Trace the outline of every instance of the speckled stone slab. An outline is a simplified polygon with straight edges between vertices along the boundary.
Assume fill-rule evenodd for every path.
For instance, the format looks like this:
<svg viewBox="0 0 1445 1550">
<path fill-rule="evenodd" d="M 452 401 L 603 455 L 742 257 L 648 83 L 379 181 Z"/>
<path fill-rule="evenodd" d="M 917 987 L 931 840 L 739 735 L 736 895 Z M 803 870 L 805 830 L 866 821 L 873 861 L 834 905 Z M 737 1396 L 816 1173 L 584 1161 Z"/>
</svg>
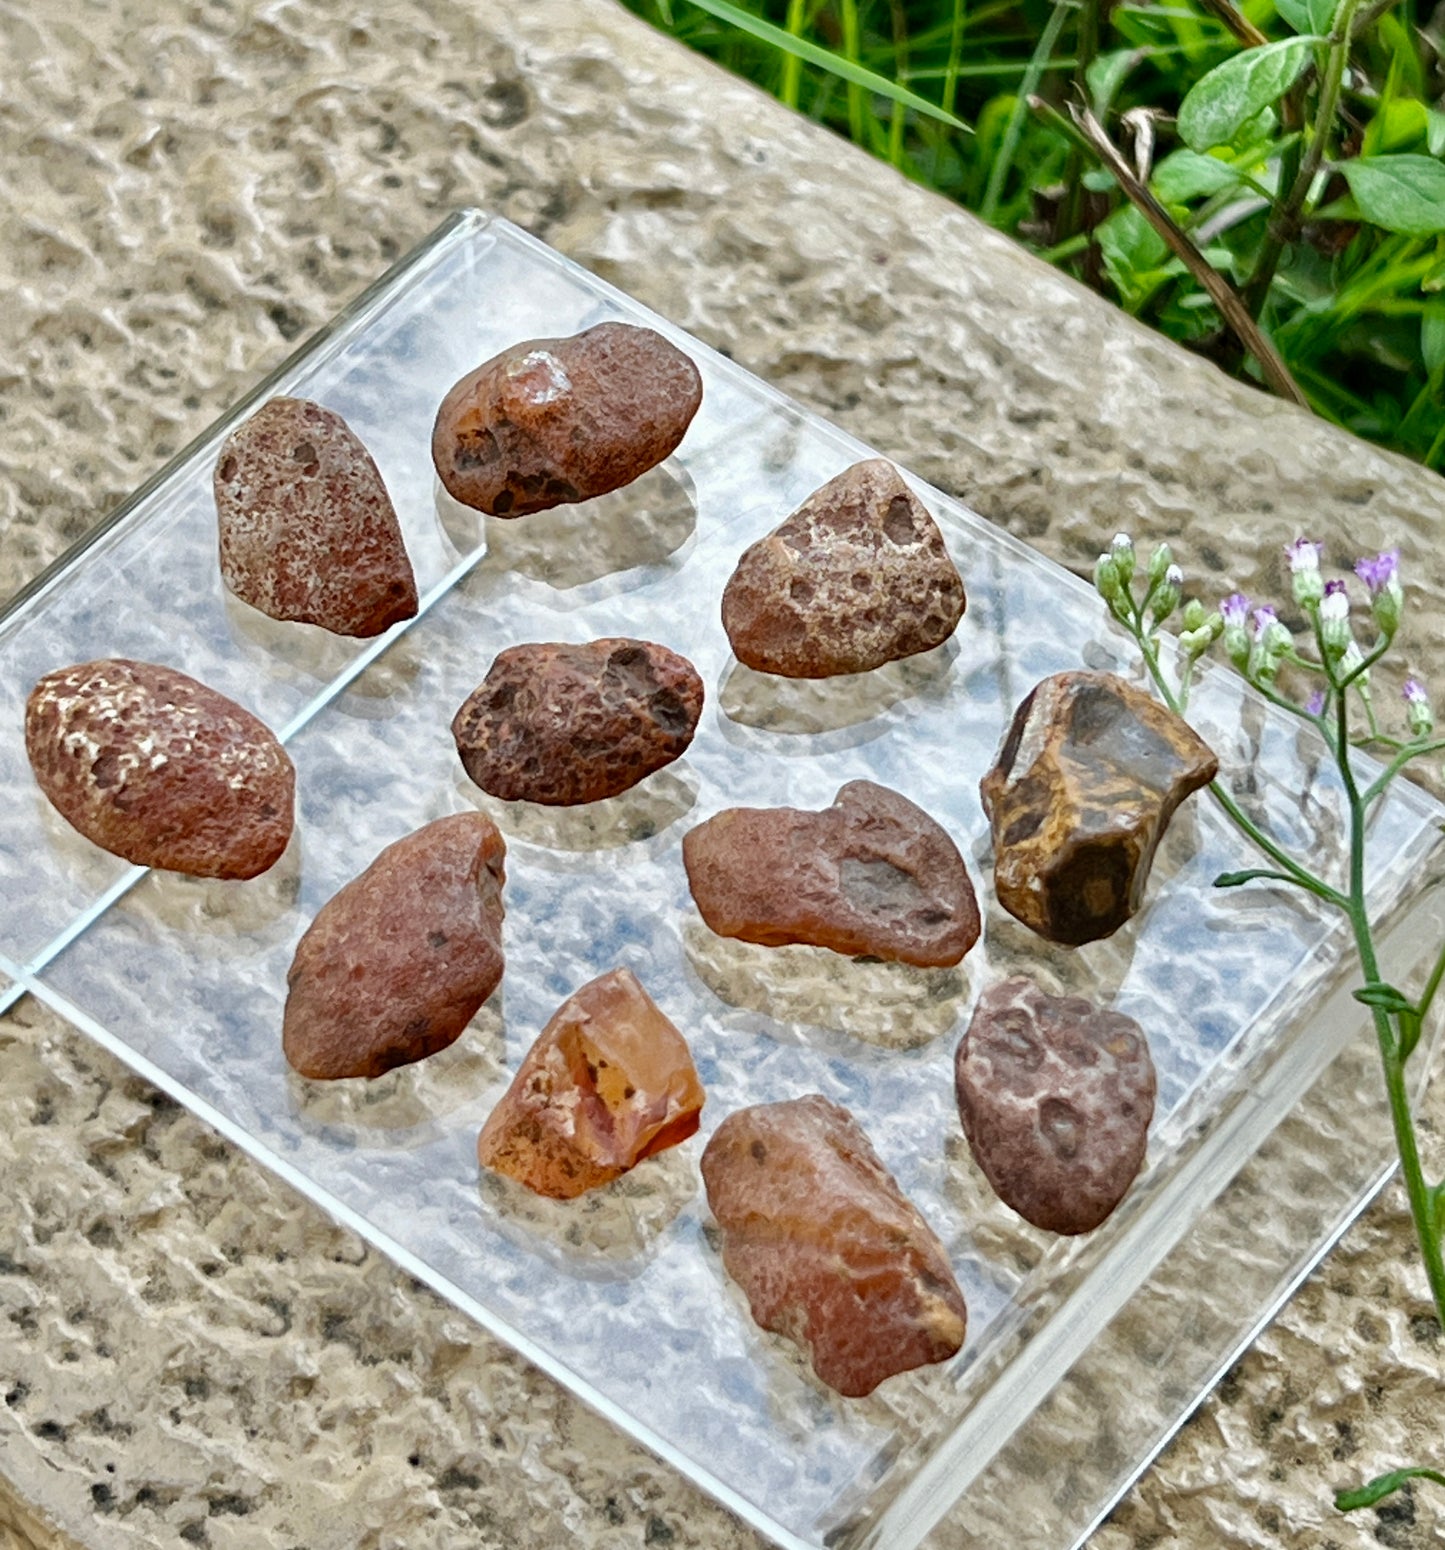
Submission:
<svg viewBox="0 0 1445 1550">
<path fill-rule="evenodd" d="M 0 461 L 0 591 L 30 577 L 455 204 L 476 200 L 514 217 L 979 509 L 1081 567 L 1119 524 L 1172 537 L 1186 565 L 1257 592 L 1279 584 L 1278 547 L 1302 528 L 1327 539 L 1332 562 L 1401 539 L 1413 579 L 1415 668 L 1440 666 L 1445 569 L 1432 540 L 1442 505 L 1440 481 L 1237 386 L 1131 324 L 971 221 L 669 46 L 601 0 L 285 11 L 242 3 L 0 11 L 10 114 L 0 131 L 0 267 L 10 298 L 0 337 L 22 380 L 8 392 Z M 754 1536 L 515 1357 L 509 1356 L 50 1015 L 27 1003 L 0 1023 L 0 1166 L 14 1211 L 0 1211 L 6 1383 L 0 1415 L 0 1523 L 24 1542 L 180 1546 L 550 1545 L 561 1521 L 585 1544 L 753 1545 Z M 1100 1543 L 1375 1544 L 1374 1521 L 1334 1519 L 1322 1489 L 1421 1455 L 1438 1434 L 1439 1357 L 1397 1201 L 1356 1232 L 1137 1491 Z M 1425 1494 L 1383 1528 L 1401 1543 L 1430 1542 Z M 1058 1439 L 1086 1428 L 1088 1380 Z M 1244 1205 L 1270 1199 L 1269 1174 L 1244 1183 Z M 956 1523 L 939 1530 L 939 1545 L 964 1543 Z M 1368 1090 L 1368 1065 L 1344 1091 Z"/>
</svg>

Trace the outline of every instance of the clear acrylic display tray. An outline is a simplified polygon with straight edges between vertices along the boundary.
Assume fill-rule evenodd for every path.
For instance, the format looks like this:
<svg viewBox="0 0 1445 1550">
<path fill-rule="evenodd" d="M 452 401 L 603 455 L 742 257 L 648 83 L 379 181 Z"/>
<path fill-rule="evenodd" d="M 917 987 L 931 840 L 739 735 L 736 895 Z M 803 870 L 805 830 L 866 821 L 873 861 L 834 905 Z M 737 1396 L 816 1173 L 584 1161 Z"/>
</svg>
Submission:
<svg viewBox="0 0 1445 1550">
<path fill-rule="evenodd" d="M 784 1546 L 913 1546 L 962 1495 L 948 1543 L 1067 1546 L 1087 1531 L 1257 1324 L 1385 1177 L 1388 1148 L 1335 923 L 1292 894 L 1210 890 L 1212 877 L 1252 859 L 1206 795 L 1185 805 L 1162 844 L 1144 912 L 1112 938 L 1074 952 L 1039 941 L 997 907 L 978 787 L 1014 706 L 1044 674 L 1080 665 L 1135 670 L 1088 586 L 919 481 L 968 587 L 969 609 L 954 639 L 934 652 L 852 679 L 803 684 L 756 675 L 733 661 L 718 613 L 723 584 L 741 550 L 868 449 L 508 224 L 471 211 L 454 217 L 4 612 L 0 638 L 0 1008 L 28 991 L 47 1002 Z M 721 1267 L 697 1170 L 702 1142 L 732 1109 L 815 1091 L 846 1104 L 947 1247 L 970 1307 L 968 1341 L 952 1363 L 889 1380 L 868 1400 L 843 1400 L 818 1384 L 792 1346 L 757 1329 Z M 236 699 L 277 728 L 298 766 L 298 836 L 274 871 L 248 884 L 145 873 L 99 851 L 50 811 L 28 771 L 21 732 L 24 698 L 37 677 L 58 666 L 110 654 L 171 663 Z M 391 841 L 430 819 L 475 805 L 493 814 L 508 842 L 504 984 L 450 1051 L 370 1083 L 309 1084 L 288 1072 L 279 1041 L 287 964 L 317 907 Z M 822 806 L 857 776 L 896 787 L 943 822 L 965 853 L 985 914 L 985 938 L 956 970 L 923 970 L 800 948 L 770 950 L 713 937 L 692 907 L 679 857 L 683 832 L 727 804 Z M 954 1107 L 951 1057 L 977 995 L 1018 970 L 1134 1014 L 1150 1035 L 1160 1090 L 1145 1171 L 1112 1219 L 1084 1241 L 1050 1240 L 997 1203 L 970 1160 Z M 611 317 L 655 326 L 695 358 L 706 383 L 703 407 L 677 454 L 631 487 L 592 503 L 504 523 L 454 506 L 434 481 L 428 437 L 441 394 L 461 374 L 515 341 L 571 333 Z M 374 454 L 396 503 L 423 597 L 418 617 L 370 644 L 269 620 L 227 596 L 218 576 L 211 468 L 227 429 L 275 392 L 314 398 L 342 413 Z M 708 1094 L 701 1136 L 570 1205 L 542 1201 L 477 1170 L 474 1137 L 526 1049 L 564 996 L 619 963 L 631 967 L 690 1042 Z M 569 811 L 491 801 L 465 779 L 448 732 L 451 715 L 505 645 L 634 634 L 683 651 L 702 673 L 709 700 L 689 754 L 621 798 Z M 1225 672 L 1206 672 L 1190 711 L 1248 808 L 1279 837 L 1322 858 L 1341 853 L 1338 800 L 1322 752 Z M 1374 815 L 1372 907 L 1393 923 L 1389 960 L 1402 979 L 1440 928 L 1441 808 L 1402 785 Z"/>
</svg>

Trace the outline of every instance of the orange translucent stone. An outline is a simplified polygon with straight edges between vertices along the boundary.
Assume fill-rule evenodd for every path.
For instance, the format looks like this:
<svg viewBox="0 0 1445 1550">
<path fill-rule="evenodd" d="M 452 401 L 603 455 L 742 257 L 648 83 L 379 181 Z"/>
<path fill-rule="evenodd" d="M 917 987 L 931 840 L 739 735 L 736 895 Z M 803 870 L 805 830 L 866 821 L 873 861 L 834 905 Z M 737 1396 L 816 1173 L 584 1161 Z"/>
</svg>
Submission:
<svg viewBox="0 0 1445 1550">
<path fill-rule="evenodd" d="M 569 1199 L 618 1177 L 644 1158 L 677 1144 L 697 1132 L 704 1093 L 685 1040 L 628 969 L 616 969 L 579 988 L 554 1014 L 526 1056 L 512 1084 L 483 1127 L 477 1144 L 480 1163 L 552 1198 Z"/>
</svg>

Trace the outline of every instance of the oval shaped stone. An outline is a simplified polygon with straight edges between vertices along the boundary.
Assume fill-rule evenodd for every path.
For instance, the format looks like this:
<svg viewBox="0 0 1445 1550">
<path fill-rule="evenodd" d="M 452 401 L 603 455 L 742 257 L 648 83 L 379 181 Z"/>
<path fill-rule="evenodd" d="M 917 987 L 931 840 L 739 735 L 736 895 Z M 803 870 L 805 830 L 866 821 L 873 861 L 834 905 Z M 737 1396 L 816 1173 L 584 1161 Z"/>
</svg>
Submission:
<svg viewBox="0 0 1445 1550">
<path fill-rule="evenodd" d="M 1147 693 L 1111 673 L 1072 671 L 1047 677 L 1019 704 L 994 765 L 980 783 L 981 800 L 992 825 L 996 895 L 1005 909 L 1048 940 L 1077 946 L 1111 935 L 1140 908 L 1157 845 L 1178 805 L 1217 774 L 1217 758 L 1189 724 Z"/>
<path fill-rule="evenodd" d="M 721 618 L 738 661 L 758 671 L 809 679 L 862 672 L 937 647 L 953 633 L 965 609 L 965 589 L 932 516 L 889 462 L 877 458 L 858 463 L 817 490 L 775 530 L 745 550 L 724 591 Z"/>
<path fill-rule="evenodd" d="M 550 805 L 577 805 L 617 795 L 682 755 L 692 740 L 703 705 L 704 687 L 691 662 L 664 646 L 628 638 L 607 638 L 580 645 L 541 643 L 516 646 L 499 653 L 483 682 L 458 710 L 451 724 L 459 755 L 470 778 L 485 791 L 504 800 L 525 800 Z"/>
<path fill-rule="evenodd" d="M 928 967 L 955 966 L 978 939 L 982 923 L 964 861 L 950 837 L 926 812 L 891 789 L 861 779 L 842 786 L 830 808 L 817 812 L 789 808 L 724 810 L 691 830 L 683 840 L 683 858 L 692 895 L 707 925 L 718 934 L 768 946 L 801 943 Z"/>
<path fill-rule="evenodd" d="M 701 1168 L 711 1210 L 720 1227 L 724 1267 L 747 1296 L 753 1318 L 764 1329 L 782 1334 L 805 1347 L 817 1378 L 848 1398 L 865 1396 L 890 1376 L 952 1357 L 963 1346 L 967 1316 L 965 1302 L 942 1244 L 878 1158 L 862 1129 L 847 1110 L 816 1094 L 739 1110 L 723 1120 L 704 1151 Z"/>
<path fill-rule="evenodd" d="M 1016 977 L 993 986 L 981 998 L 955 1057 L 955 1085 L 962 1125 L 975 1159 L 1001 1200 L 1035 1226 L 1069 1236 L 1093 1230 L 1115 1209 L 1142 1167 L 1158 1084 L 1144 1032 L 1135 1020 L 1115 1011 L 1098 1009 L 1083 998 L 1049 996 L 1028 980 Z"/>
<path fill-rule="evenodd" d="M 439 1052 L 455 1041 L 501 980 L 505 844 L 494 823 L 482 813 L 470 812 L 438 819 L 392 844 L 323 906 L 299 942 L 287 977 L 288 993 L 282 1026 L 286 1059 L 300 1075 L 315 1079 L 371 1077 Z"/>
<path fill-rule="evenodd" d="M 268 401 L 226 438 L 219 453 L 213 479 L 219 523 L 220 566 L 225 584 L 237 597 L 276 619 L 314 624 L 345 637 L 370 637 L 417 613 L 416 583 L 393 506 L 374 460 L 340 414 L 308 400 L 280 397 Z"/>
<path fill-rule="evenodd" d="M 678 1144 L 697 1131 L 704 1095 L 686 1041 L 629 970 L 620 967 L 588 983 L 567 999 L 547 1023 L 479 1135 L 478 1156 L 482 1166 L 506 1174 L 538 1194 L 568 1200 L 616 1178 L 647 1157 Z"/>
<path fill-rule="evenodd" d="M 295 772 L 290 758 L 270 729 L 250 712 L 186 674 L 164 666 L 115 657 L 56 670 L 39 680 L 26 702 L 25 735 L 28 758 L 41 789 L 65 819 L 92 842 L 134 864 L 206 877 L 246 880 L 268 870 L 285 850 L 293 829 Z"/>
<path fill-rule="evenodd" d="M 457 501 L 495 516 L 514 518 L 563 504 L 589 500 L 629 483 L 674 452 L 702 401 L 702 380 L 693 362 L 654 330 L 620 323 L 603 323 L 572 337 L 532 340 L 514 345 L 458 381 L 445 396 L 435 422 L 431 449 L 440 482 Z"/>
</svg>

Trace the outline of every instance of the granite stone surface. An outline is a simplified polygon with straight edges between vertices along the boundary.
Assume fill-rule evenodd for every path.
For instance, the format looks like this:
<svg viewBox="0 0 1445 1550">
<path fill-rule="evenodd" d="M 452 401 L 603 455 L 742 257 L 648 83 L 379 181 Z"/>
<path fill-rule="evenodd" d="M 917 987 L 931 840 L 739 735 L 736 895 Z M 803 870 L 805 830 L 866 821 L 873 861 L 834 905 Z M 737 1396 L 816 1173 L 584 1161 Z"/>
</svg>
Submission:
<svg viewBox="0 0 1445 1550">
<path fill-rule="evenodd" d="M 384 6 L 277 0 L 0 0 L 0 597 L 32 577 L 451 210 L 476 203 L 509 217 L 1057 558 L 1082 569 L 1117 527 L 1172 540 L 1186 571 L 1261 594 L 1283 586 L 1282 544 L 1304 530 L 1325 540 L 1329 564 L 1398 541 L 1410 579 L 1412 667 L 1445 669 L 1445 482 L 1241 385 L 1141 329 L 972 220 L 659 38 L 605 0 L 392 0 Z M 0 1546 L 420 1550 L 433 1546 L 754 1547 L 755 1534 L 43 1009 L 23 1001 L 0 1030 Z M 1425 1487 L 1381 1513 L 1336 1517 L 1327 1490 L 1439 1450 L 1444 1359 L 1399 1191 L 1390 1191 L 1303 1288 L 1101 1530 L 1095 1545 L 1445 1545 L 1445 1508 Z M 965 1526 L 950 1518 L 930 1543 L 962 1544 Z M 1430 1140 L 1439 1172 L 1442 1104 L 1436 1094 Z"/>
</svg>

